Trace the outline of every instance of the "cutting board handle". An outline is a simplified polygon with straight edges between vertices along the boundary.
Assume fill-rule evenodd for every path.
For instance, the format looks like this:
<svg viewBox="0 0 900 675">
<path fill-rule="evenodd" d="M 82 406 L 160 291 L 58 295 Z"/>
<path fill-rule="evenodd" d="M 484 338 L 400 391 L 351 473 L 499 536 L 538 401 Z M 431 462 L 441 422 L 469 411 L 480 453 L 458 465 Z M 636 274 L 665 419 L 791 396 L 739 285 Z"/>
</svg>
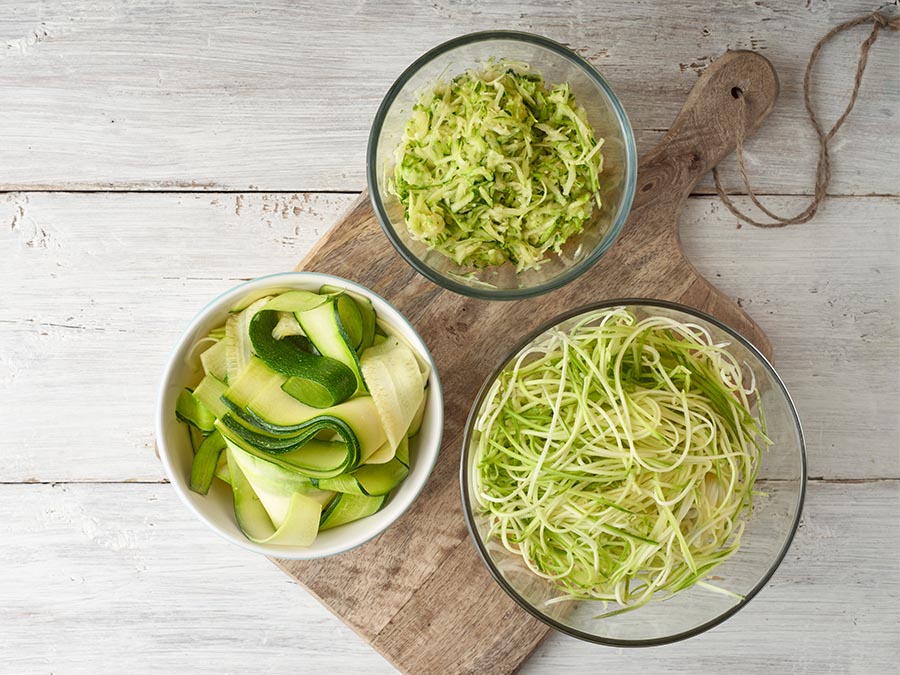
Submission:
<svg viewBox="0 0 900 675">
<path fill-rule="evenodd" d="M 641 159 L 633 208 L 638 209 L 661 199 L 686 198 L 698 180 L 735 149 L 739 132 L 747 137 L 759 126 L 772 110 L 779 92 L 779 82 L 773 65 L 764 57 L 747 49 L 727 52 L 706 67 L 665 137 L 652 151 Z"/>
</svg>

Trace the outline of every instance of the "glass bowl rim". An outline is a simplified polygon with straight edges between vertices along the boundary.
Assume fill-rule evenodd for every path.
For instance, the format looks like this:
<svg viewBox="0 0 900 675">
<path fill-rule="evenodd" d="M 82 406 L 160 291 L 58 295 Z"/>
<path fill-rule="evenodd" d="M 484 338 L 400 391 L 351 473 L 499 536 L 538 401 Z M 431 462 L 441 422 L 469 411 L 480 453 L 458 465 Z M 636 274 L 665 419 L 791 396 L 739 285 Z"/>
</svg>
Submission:
<svg viewBox="0 0 900 675">
<path fill-rule="evenodd" d="M 566 46 L 543 36 L 527 32 L 506 30 L 489 30 L 465 34 L 444 42 L 427 51 L 405 68 L 386 93 L 375 115 L 367 143 L 366 174 L 370 200 L 378 222 L 390 242 L 411 267 L 427 279 L 441 287 L 466 296 L 489 300 L 512 300 L 535 296 L 555 290 L 576 279 L 596 263 L 616 241 L 629 215 L 636 189 L 637 173 L 637 154 L 634 133 L 626 113 L 614 91 L 593 65 Z M 469 286 L 458 282 L 424 264 L 403 242 L 397 234 L 385 209 L 378 188 L 376 160 L 378 143 L 388 111 L 402 88 L 422 67 L 440 55 L 462 46 L 495 40 L 511 40 L 541 46 L 569 61 L 582 70 L 606 96 L 612 107 L 625 142 L 625 189 L 612 225 L 600 243 L 577 264 L 550 280 L 534 286 L 495 290 Z"/>
<path fill-rule="evenodd" d="M 808 479 L 806 446 L 801 424 L 795 405 L 781 377 L 766 357 L 743 335 L 720 320 L 704 312 L 676 302 L 643 298 L 625 298 L 597 302 L 581 306 L 562 313 L 543 323 L 520 340 L 508 351 L 483 382 L 470 409 L 463 435 L 460 462 L 460 494 L 468 531 L 480 558 L 493 578 L 514 601 L 531 615 L 557 631 L 587 642 L 617 647 L 648 647 L 665 645 L 697 636 L 719 625 L 742 609 L 764 588 L 784 559 L 793 541 L 800 523 Z M 545 614 L 525 600 L 502 576 L 488 553 L 485 544 L 475 529 L 475 516 L 468 498 L 468 470 L 469 450 L 475 419 L 489 389 L 501 372 L 520 351 L 548 330 L 568 320 L 586 313 L 620 306 L 639 306 L 679 311 L 707 322 L 724 331 L 748 350 L 771 376 L 786 401 L 797 433 L 800 458 L 800 485 L 796 511 L 787 536 L 778 553 L 766 571 L 742 600 L 709 620 L 687 630 L 659 637 L 635 639 L 614 638 L 596 635 L 568 626 Z"/>
</svg>

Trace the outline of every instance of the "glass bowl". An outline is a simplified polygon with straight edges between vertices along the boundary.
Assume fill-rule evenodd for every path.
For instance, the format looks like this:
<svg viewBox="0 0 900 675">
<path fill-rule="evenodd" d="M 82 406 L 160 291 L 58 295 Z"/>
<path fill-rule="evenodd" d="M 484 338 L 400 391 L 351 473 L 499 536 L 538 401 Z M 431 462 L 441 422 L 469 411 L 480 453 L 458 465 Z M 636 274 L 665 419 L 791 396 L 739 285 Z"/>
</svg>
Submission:
<svg viewBox="0 0 900 675">
<path fill-rule="evenodd" d="M 525 610 L 558 631 L 586 641 L 617 646 L 653 646 L 691 637 L 714 627 L 740 610 L 764 587 L 784 557 L 796 531 L 801 513 L 807 476 L 805 447 L 798 416 L 783 382 L 766 358 L 746 339 L 713 317 L 677 304 L 648 300 L 617 300 L 584 307 L 556 318 L 522 340 L 485 381 L 471 410 L 463 441 L 461 461 L 461 494 L 469 532 L 486 567 L 503 589 Z M 489 388 L 520 352 L 554 328 L 565 330 L 587 312 L 618 306 L 628 307 L 639 317 L 664 316 L 699 325 L 708 330 L 716 343 L 728 343 L 731 354 L 754 374 L 772 446 L 762 452 L 755 489 L 766 494 L 753 498 L 753 507 L 737 552 L 710 572 L 714 585 L 744 597 L 740 599 L 695 585 L 679 593 L 602 620 L 595 617 L 618 607 L 614 602 L 606 608 L 597 600 L 578 600 L 546 604 L 560 594 L 551 583 L 531 572 L 519 556 L 508 552 L 496 538 L 487 541 L 488 519 L 477 511 L 472 486 L 473 467 L 472 456 L 479 432 L 474 427 Z"/>
<path fill-rule="evenodd" d="M 388 91 L 378 110 L 370 133 L 367 156 L 367 182 L 374 211 L 388 238 L 405 260 L 429 280 L 454 292 L 485 299 L 513 299 L 537 295 L 555 289 L 574 279 L 594 264 L 613 243 L 626 220 L 635 190 L 637 163 L 633 132 L 624 110 L 610 86 L 589 63 L 567 48 L 546 38 L 526 33 L 506 31 L 491 31 L 465 35 L 449 41 L 427 52 L 406 69 Z M 586 111 L 588 119 L 598 136 L 603 138 L 604 169 L 601 175 L 602 208 L 595 208 L 582 233 L 569 239 L 560 255 L 552 254 L 539 270 L 528 270 L 517 274 L 512 263 L 480 269 L 459 266 L 442 254 L 411 238 L 407 230 L 403 208 L 398 199 L 387 192 L 387 177 L 393 174 L 396 150 L 413 107 L 420 94 L 441 78 L 451 78 L 492 59 L 507 58 L 525 62 L 542 75 L 548 84 L 569 83 L 576 100 Z"/>
</svg>

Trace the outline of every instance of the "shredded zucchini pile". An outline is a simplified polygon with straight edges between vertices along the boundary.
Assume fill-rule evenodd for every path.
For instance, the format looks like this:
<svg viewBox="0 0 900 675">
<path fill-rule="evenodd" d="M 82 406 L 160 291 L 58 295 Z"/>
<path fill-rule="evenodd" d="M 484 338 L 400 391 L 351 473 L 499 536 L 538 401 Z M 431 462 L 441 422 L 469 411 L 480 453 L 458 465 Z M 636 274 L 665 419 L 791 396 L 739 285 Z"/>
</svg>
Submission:
<svg viewBox="0 0 900 675">
<path fill-rule="evenodd" d="M 595 204 L 600 208 L 599 177 L 603 164 L 602 139 L 596 139 L 583 108 L 578 106 L 567 82 L 548 88 L 541 75 L 531 70 L 527 64 L 505 60 L 489 62 L 481 70 L 469 70 L 448 82 L 440 81 L 418 98 L 397 150 L 393 179 L 388 181 L 388 190 L 403 204 L 409 235 L 454 260 L 459 265 L 478 268 L 512 262 L 519 271 L 538 268 L 549 252 L 559 252 L 566 240 L 582 231 Z"/>
<path fill-rule="evenodd" d="M 551 602 L 579 598 L 618 604 L 604 618 L 699 584 L 734 596 L 701 580 L 738 549 L 751 504 L 761 449 L 770 441 L 750 410 L 757 397 L 755 381 L 746 382 L 739 363 L 701 327 L 664 317 L 639 318 L 623 307 L 592 312 L 567 331 L 554 329 L 521 353 L 490 389 L 475 426 L 479 434 L 474 452 L 473 486 L 479 510 L 489 518 L 490 533 L 537 574 L 551 581 L 562 593 Z"/>
</svg>

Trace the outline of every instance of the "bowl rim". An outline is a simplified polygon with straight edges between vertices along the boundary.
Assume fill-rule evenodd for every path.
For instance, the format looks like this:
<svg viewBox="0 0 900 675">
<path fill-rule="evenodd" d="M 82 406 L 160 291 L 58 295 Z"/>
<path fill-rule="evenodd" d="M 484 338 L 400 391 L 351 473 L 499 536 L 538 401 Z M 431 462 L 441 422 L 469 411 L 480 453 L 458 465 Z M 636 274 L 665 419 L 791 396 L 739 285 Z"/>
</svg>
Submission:
<svg viewBox="0 0 900 675">
<path fill-rule="evenodd" d="M 404 260 L 420 274 L 437 285 L 462 295 L 489 300 L 513 300 L 540 295 L 557 289 L 576 279 L 596 263 L 616 241 L 629 215 L 636 189 L 637 173 L 637 154 L 634 133 L 625 110 L 612 88 L 592 64 L 564 45 L 543 36 L 527 32 L 507 30 L 489 30 L 465 34 L 444 42 L 427 51 L 408 66 L 388 89 L 374 117 L 367 144 L 366 175 L 370 200 L 377 219 L 386 236 Z M 566 59 L 581 69 L 607 97 L 615 114 L 625 142 L 626 169 L 624 193 L 610 228 L 599 245 L 577 264 L 550 280 L 534 286 L 493 290 L 489 288 L 464 285 L 424 264 L 403 242 L 397 234 L 382 202 L 378 188 L 376 160 L 378 141 L 389 109 L 398 94 L 415 73 L 436 57 L 461 46 L 494 40 L 510 40 L 534 44 L 545 48 Z"/>
<path fill-rule="evenodd" d="M 169 481 L 182 503 L 208 528 L 224 539 L 247 550 L 274 558 L 286 560 L 304 560 L 323 559 L 358 548 L 381 534 L 405 514 L 421 493 L 432 474 L 442 447 L 444 426 L 444 405 L 442 385 L 436 365 L 427 344 L 411 323 L 393 304 L 367 287 L 348 279 L 327 273 L 308 271 L 291 271 L 260 276 L 230 287 L 205 304 L 196 314 L 178 338 L 167 359 L 158 385 L 155 406 L 155 440 L 159 458 Z M 183 352 L 186 344 L 197 328 L 219 305 L 224 305 L 227 299 L 237 300 L 249 290 L 277 285 L 280 280 L 292 280 L 305 278 L 346 287 L 367 297 L 374 297 L 387 305 L 408 328 L 419 344 L 415 345 L 431 366 L 429 397 L 435 396 L 436 417 L 434 423 L 437 429 L 436 446 L 421 482 L 405 500 L 405 504 L 396 516 L 379 527 L 326 553 L 317 553 L 307 548 L 256 544 L 245 537 L 232 534 L 214 524 L 192 501 L 187 484 L 176 469 L 165 441 L 165 428 L 171 423 L 163 404 L 167 390 L 175 375 L 179 357 Z"/>
<path fill-rule="evenodd" d="M 592 643 L 618 647 L 648 647 L 665 645 L 697 636 L 717 626 L 734 615 L 751 601 L 767 584 L 787 554 L 798 529 L 804 504 L 808 477 L 805 440 L 797 410 L 784 382 L 768 359 L 743 335 L 720 320 L 700 310 L 675 302 L 643 298 L 623 298 L 587 304 L 559 314 L 526 335 L 507 353 L 484 381 L 470 409 L 463 436 L 460 463 L 460 494 L 470 538 L 474 543 L 479 556 L 493 578 L 514 601 L 531 615 L 561 633 Z M 770 374 L 785 398 L 798 436 L 800 456 L 800 487 L 795 514 L 787 536 L 774 560 L 758 581 L 742 600 L 716 616 L 690 629 L 662 637 L 635 639 L 623 639 L 594 635 L 566 625 L 544 614 L 525 600 L 505 579 L 494 564 L 475 528 L 474 513 L 467 497 L 469 485 L 467 469 L 470 443 L 475 419 L 489 389 L 506 365 L 525 347 L 549 329 L 565 321 L 586 313 L 619 306 L 645 306 L 679 311 L 708 322 L 724 331 L 750 351 Z"/>
</svg>

